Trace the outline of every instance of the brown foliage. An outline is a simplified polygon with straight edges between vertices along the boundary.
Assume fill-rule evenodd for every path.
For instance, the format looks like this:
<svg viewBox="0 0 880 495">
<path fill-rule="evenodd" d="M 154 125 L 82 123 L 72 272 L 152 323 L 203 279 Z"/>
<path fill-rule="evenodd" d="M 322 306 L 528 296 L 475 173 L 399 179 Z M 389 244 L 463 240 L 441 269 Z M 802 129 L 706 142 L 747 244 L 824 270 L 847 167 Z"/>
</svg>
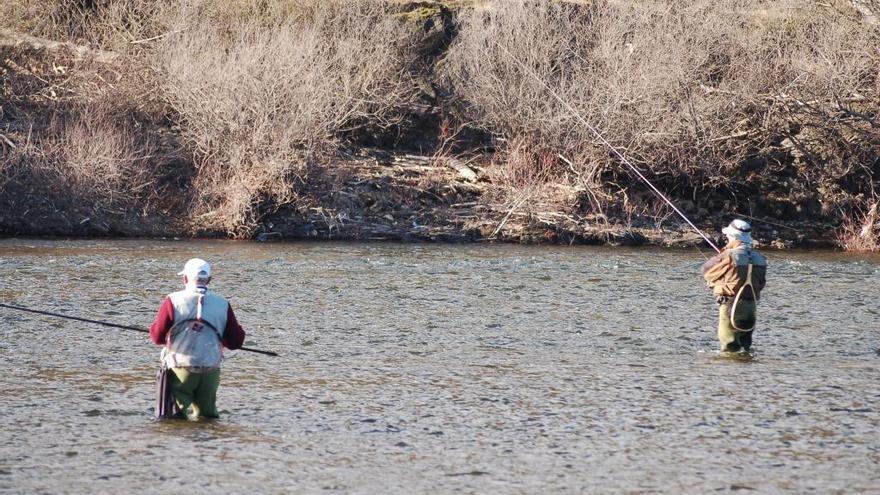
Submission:
<svg viewBox="0 0 880 495">
<path fill-rule="evenodd" d="M 218 229 L 240 236 L 248 236 L 265 210 L 260 203 L 270 202 L 278 207 L 295 199 L 296 184 L 306 180 L 310 161 L 320 156 L 321 151 L 339 141 L 340 133 L 367 123 L 380 125 L 395 118 L 393 109 L 409 100 L 413 87 L 404 76 L 406 48 L 411 41 L 407 27 L 393 20 L 384 2 L 309 2 L 278 5 L 270 12 L 248 9 L 233 12 L 216 10 L 218 2 L 203 2 L 176 14 L 180 21 L 169 26 L 178 33 L 165 39 L 158 51 L 157 62 L 166 79 L 165 90 L 181 121 L 183 137 L 196 153 L 198 166 L 196 214 L 203 216 L 202 228 Z"/>
<path fill-rule="evenodd" d="M 880 252 L 880 205 L 880 201 L 875 197 L 872 203 L 864 202 L 862 206 L 856 208 L 850 215 L 846 215 L 837 233 L 837 243 L 848 251 L 859 252 Z"/>
<path fill-rule="evenodd" d="M 414 149 L 435 141 L 437 156 L 470 149 L 496 149 L 482 175 L 485 198 L 515 213 L 548 210 L 577 219 L 595 215 L 634 221 L 633 217 L 664 219 L 667 212 L 645 198 L 644 190 L 570 110 L 550 94 L 554 92 L 675 198 L 687 198 L 692 211 L 742 210 L 779 218 L 788 214 L 835 216 L 859 194 L 867 195 L 875 181 L 880 145 L 880 42 L 877 29 L 866 27 L 854 11 L 790 0 L 506 1 L 452 2 L 454 15 L 434 3 L 373 0 L 160 1 L 118 0 L 24 2 L 0 2 L 2 26 L 117 54 L 100 67 L 47 55 L 43 74 L 22 63 L 18 79 L 4 87 L 3 118 L 19 130 L 36 121 L 35 132 L 12 136 L 13 147 L 4 144 L 0 170 L 7 179 L 30 170 L 99 203 L 116 203 L 130 191 L 146 191 L 148 184 L 173 182 L 191 202 L 189 218 L 195 232 L 216 231 L 242 237 L 251 235 L 266 215 L 288 204 L 304 210 L 335 185 L 324 179 L 347 175 L 327 172 L 356 130 L 421 137 Z M 186 170 L 184 180 L 168 179 L 170 156 Z M 395 137 L 368 142 L 398 143 Z M 414 11 L 399 16 L 403 3 Z"/>
<path fill-rule="evenodd" d="M 721 0 L 636 2 L 591 2 L 587 4 L 509 0 L 463 14 L 459 34 L 447 56 L 443 74 L 467 116 L 504 139 L 527 139 L 535 149 L 551 149 L 570 157 L 596 190 L 618 181 L 623 172 L 606 149 L 551 91 L 573 108 L 629 158 L 682 191 L 723 186 L 734 189 L 743 159 L 760 155 L 764 161 L 783 138 L 807 129 L 798 145 L 804 148 L 797 165 L 812 183 L 805 188 L 832 181 L 870 162 L 880 143 L 870 112 L 853 112 L 853 106 L 877 107 L 879 44 L 873 32 L 844 17 L 822 9 L 803 8 L 799 2 L 730 2 Z M 827 160 L 837 161 L 840 166 L 825 168 Z"/>
<path fill-rule="evenodd" d="M 30 184 L 34 191 L 60 197 L 65 201 L 87 205 L 95 211 L 149 201 L 161 168 L 167 162 L 161 154 L 159 144 L 153 136 L 140 130 L 111 104 L 91 105 L 77 105 L 53 116 L 47 128 L 16 145 L 2 162 L 7 180 L 16 179 L 20 182 Z"/>
</svg>

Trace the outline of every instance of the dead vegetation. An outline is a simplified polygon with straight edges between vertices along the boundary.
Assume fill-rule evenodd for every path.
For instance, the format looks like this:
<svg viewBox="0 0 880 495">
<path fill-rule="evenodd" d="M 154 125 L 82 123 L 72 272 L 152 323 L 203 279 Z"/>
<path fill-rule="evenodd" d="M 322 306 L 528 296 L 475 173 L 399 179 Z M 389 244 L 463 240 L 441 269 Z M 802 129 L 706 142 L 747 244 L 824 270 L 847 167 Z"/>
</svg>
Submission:
<svg viewBox="0 0 880 495">
<path fill-rule="evenodd" d="M 514 0 L 488 8 L 468 11 L 460 17 L 460 32 L 449 52 L 442 70 L 466 117 L 506 140 L 500 144 L 516 164 L 529 152 L 530 163 L 517 169 L 558 171 L 542 175 L 553 184 L 567 184 L 582 192 L 581 211 L 618 217 L 629 206 L 621 202 L 643 186 L 633 182 L 578 115 L 583 118 L 675 195 L 691 199 L 693 214 L 700 208 L 717 209 L 717 193 L 729 195 L 727 208 L 785 216 L 768 198 L 754 197 L 763 186 L 750 181 L 753 172 L 770 168 L 805 191 L 826 188 L 818 199 L 827 210 L 840 206 L 840 178 L 856 175 L 870 184 L 876 167 L 878 87 L 877 33 L 836 12 L 804 7 L 800 2 L 730 2 L 707 0 L 692 2 L 594 2 L 584 7 L 567 3 Z M 520 191 L 515 174 L 500 174 L 510 178 L 512 198 Z"/>
<path fill-rule="evenodd" d="M 849 251 L 858 252 L 880 252 L 880 208 L 880 200 L 875 196 L 872 201 L 865 201 L 850 214 L 845 216 L 837 233 L 837 239 L 840 246 Z"/>
<path fill-rule="evenodd" d="M 264 205 L 283 206 L 293 201 L 300 186 L 307 181 L 314 162 L 321 162 L 326 151 L 339 144 L 341 134 L 363 125 L 383 126 L 397 118 L 394 109 L 409 102 L 414 89 L 405 76 L 407 54 L 413 43 L 411 30 L 393 19 L 385 2 L 333 2 L 307 2 L 270 14 L 247 8 L 225 20 L 204 12 L 213 4 L 207 1 L 183 9 L 169 28 L 178 34 L 163 39 L 157 51 L 157 61 L 164 78 L 168 98 L 183 125 L 182 136 L 197 153 L 197 203 L 194 213 L 207 221 L 201 225 L 241 236 L 251 236 L 263 214 L 270 212 Z"/>
<path fill-rule="evenodd" d="M 517 0 L 491 1 L 273 0 L 264 2 L 111 0 L 24 2 L 17 0 L 0 4 L 0 154 L 0 196 L 18 205 L 22 197 L 44 197 L 62 217 L 67 203 L 87 204 L 90 218 L 104 211 L 128 211 L 129 216 L 175 219 L 177 228 L 196 234 L 247 237 L 269 232 L 318 232 L 355 237 L 352 228 L 393 239 L 430 230 L 429 225 L 479 238 L 565 242 L 594 238 L 596 232 L 655 231 L 677 227 L 677 221 L 614 158 L 579 119 L 586 119 L 702 225 L 715 225 L 738 213 L 777 222 L 799 224 L 796 240 L 828 236 L 876 189 L 880 146 L 880 33 L 869 16 L 843 0 L 825 2 L 696 0 L 554 2 Z M 383 159 L 361 160 L 358 148 L 385 147 L 366 151 Z"/>
</svg>

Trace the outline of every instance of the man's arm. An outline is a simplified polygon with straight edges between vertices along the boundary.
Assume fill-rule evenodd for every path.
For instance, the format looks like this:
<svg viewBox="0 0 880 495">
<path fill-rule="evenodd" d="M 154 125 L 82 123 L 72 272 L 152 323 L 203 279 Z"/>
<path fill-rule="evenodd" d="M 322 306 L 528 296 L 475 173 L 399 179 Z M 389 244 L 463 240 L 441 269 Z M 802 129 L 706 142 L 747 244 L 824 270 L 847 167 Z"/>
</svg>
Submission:
<svg viewBox="0 0 880 495">
<path fill-rule="evenodd" d="M 710 258 L 702 265 L 701 269 L 701 273 L 705 276 L 707 272 L 720 263 L 724 258 L 726 254 L 723 251 Z"/>
<path fill-rule="evenodd" d="M 241 348 L 244 342 L 245 336 L 245 332 L 237 320 L 230 304 L 227 311 L 227 321 L 222 340 L 225 347 L 232 350 Z"/>
<path fill-rule="evenodd" d="M 159 345 L 163 345 L 166 343 L 168 331 L 171 329 L 174 323 L 174 312 L 173 305 L 170 298 L 166 298 L 161 305 L 154 321 L 150 328 L 150 337 L 153 343 Z"/>
<path fill-rule="evenodd" d="M 703 268 L 703 275 L 708 287 L 712 288 L 713 294 L 717 296 L 732 296 L 733 286 L 735 285 L 735 274 L 732 281 L 731 275 L 736 273 L 736 266 L 732 257 L 727 252 L 723 252 L 708 261 Z M 721 258 L 716 262 L 712 263 L 716 258 Z"/>
</svg>

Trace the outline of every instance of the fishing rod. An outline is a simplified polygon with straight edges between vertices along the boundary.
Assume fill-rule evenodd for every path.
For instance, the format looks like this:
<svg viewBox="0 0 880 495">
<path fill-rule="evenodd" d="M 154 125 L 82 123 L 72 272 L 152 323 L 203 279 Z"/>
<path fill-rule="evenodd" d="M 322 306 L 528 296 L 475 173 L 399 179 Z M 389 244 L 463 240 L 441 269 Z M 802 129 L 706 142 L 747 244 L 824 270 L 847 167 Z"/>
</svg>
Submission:
<svg viewBox="0 0 880 495">
<path fill-rule="evenodd" d="M 149 333 L 149 330 L 140 327 L 117 324 L 108 322 L 67 315 L 53 312 L 39 310 L 18 306 L 0 303 L 0 307 L 42 315 L 49 316 L 106 326 L 109 327 L 134 331 L 142 333 Z M 276 352 L 243 347 L 239 350 L 271 356 L 278 356 Z"/>
<path fill-rule="evenodd" d="M 595 135 L 598 140 L 611 150 L 614 155 L 623 163 L 629 167 L 656 195 L 664 201 L 717 252 L 721 252 L 719 248 L 664 194 L 650 181 L 616 148 L 572 106 L 562 98 L 529 67 L 517 58 L 496 40 L 495 43 L 503 52 L 543 86 L 551 95 L 565 107 L 583 124 Z"/>
</svg>

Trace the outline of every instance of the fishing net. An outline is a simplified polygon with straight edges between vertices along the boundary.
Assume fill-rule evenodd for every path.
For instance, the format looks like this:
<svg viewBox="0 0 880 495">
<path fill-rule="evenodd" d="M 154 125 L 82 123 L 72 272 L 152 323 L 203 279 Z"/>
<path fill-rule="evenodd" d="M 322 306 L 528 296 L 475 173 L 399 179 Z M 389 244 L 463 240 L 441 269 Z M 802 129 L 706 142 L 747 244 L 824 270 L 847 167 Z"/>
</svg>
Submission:
<svg viewBox="0 0 880 495">
<path fill-rule="evenodd" d="M 180 412 L 171 392 L 169 383 L 171 371 L 163 365 L 157 374 L 155 416 L 159 419 L 167 419 L 180 417 Z"/>
<path fill-rule="evenodd" d="M 752 284 L 752 264 L 749 264 L 746 277 L 746 281 L 738 291 L 731 305 L 730 316 L 730 323 L 735 330 L 742 331 L 750 331 L 754 329 L 756 322 L 756 296 L 754 288 Z"/>
</svg>

